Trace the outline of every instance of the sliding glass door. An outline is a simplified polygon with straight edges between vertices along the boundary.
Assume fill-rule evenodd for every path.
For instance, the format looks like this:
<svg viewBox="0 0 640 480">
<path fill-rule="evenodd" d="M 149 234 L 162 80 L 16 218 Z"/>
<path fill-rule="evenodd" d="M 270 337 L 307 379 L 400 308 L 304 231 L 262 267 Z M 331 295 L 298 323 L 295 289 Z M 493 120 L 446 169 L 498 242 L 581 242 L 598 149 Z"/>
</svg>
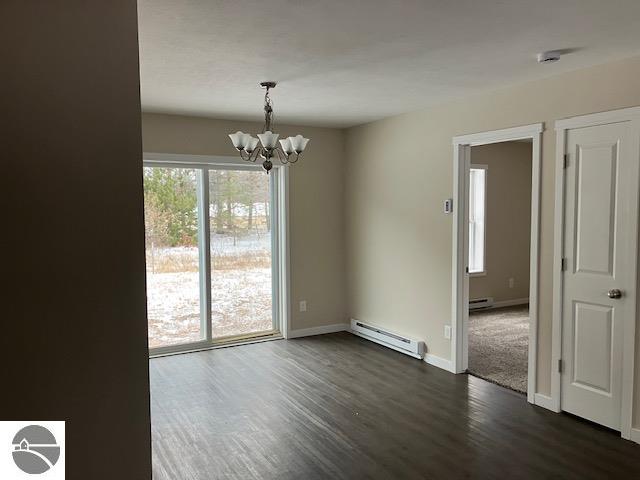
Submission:
<svg viewBox="0 0 640 480">
<path fill-rule="evenodd" d="M 211 302 L 212 336 L 218 338 L 249 335 L 259 332 L 274 331 L 271 207 L 271 176 L 259 171 L 218 170 L 209 170 L 210 251 L 211 255 Z"/>
<path fill-rule="evenodd" d="M 221 342 L 242 340 L 253 337 L 280 334 L 280 311 L 279 281 L 281 276 L 279 220 L 279 178 L 283 173 L 275 168 L 269 176 L 260 169 L 245 166 L 145 161 L 144 173 L 145 226 L 147 269 L 147 300 L 150 353 L 165 353 L 209 346 Z"/>
<path fill-rule="evenodd" d="M 147 297 L 149 348 L 155 348 L 204 340 L 202 325 L 199 288 L 200 277 L 199 266 L 199 253 L 201 249 L 198 232 L 198 218 L 200 207 L 197 197 L 197 188 L 200 172 L 194 169 L 180 168 L 144 167 L 145 234 L 147 277 Z"/>
</svg>

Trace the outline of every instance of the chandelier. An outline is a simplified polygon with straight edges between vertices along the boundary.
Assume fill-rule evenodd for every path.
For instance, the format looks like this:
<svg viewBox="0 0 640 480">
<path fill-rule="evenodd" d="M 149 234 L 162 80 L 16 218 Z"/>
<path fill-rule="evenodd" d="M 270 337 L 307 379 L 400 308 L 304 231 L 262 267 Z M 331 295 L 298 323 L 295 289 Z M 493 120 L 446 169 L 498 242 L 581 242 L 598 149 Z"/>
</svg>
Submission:
<svg viewBox="0 0 640 480">
<path fill-rule="evenodd" d="M 242 159 L 248 162 L 255 162 L 259 157 L 263 159 L 262 164 L 267 173 L 273 168 L 272 158 L 276 158 L 283 164 L 295 164 L 304 150 L 309 140 L 301 135 L 278 140 L 279 134 L 272 132 L 273 112 L 272 102 L 269 96 L 269 90 L 276 86 L 276 82 L 261 82 L 260 86 L 266 89 L 264 100 L 264 108 L 265 122 L 262 133 L 257 134 L 257 138 L 248 133 L 239 131 L 229 135 L 233 145 L 239 153 Z"/>
</svg>

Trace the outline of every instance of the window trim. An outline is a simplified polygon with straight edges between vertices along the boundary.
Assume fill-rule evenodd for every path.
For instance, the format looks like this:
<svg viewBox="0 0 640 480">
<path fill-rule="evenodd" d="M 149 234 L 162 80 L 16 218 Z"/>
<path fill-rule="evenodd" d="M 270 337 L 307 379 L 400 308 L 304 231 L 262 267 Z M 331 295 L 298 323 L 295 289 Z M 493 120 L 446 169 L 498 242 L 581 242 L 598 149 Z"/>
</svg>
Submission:
<svg viewBox="0 0 640 480">
<path fill-rule="evenodd" d="M 477 271 L 473 272 L 469 271 L 468 275 L 471 277 L 479 277 L 487 275 L 486 255 L 487 247 L 486 249 L 487 227 L 487 197 L 488 175 L 488 165 L 484 164 L 470 164 L 469 170 L 484 170 L 484 217 L 483 239 L 482 260 L 483 269 L 481 271 Z M 469 247 L 469 251 L 471 250 Z"/>
<path fill-rule="evenodd" d="M 475 272 L 471 272 L 469 273 L 469 277 L 482 277 L 487 275 L 487 271 L 485 266 L 485 269 L 482 271 Z"/>
<path fill-rule="evenodd" d="M 258 332 L 254 335 L 242 335 L 212 339 L 211 330 L 210 278 L 211 273 L 210 258 L 209 214 L 208 209 L 202 209 L 198 216 L 199 234 L 204 241 L 200 263 L 201 278 L 200 287 L 201 328 L 204 328 L 204 338 L 200 341 L 149 348 L 149 358 L 160 356 L 218 348 L 231 345 L 252 343 L 281 338 L 289 338 L 291 309 L 290 300 L 289 206 L 289 171 L 286 165 L 274 164 L 270 174 L 272 217 L 272 274 L 273 296 L 273 315 L 274 329 L 270 332 Z M 248 163 L 236 157 L 143 152 L 143 167 L 192 168 L 198 171 L 197 195 L 202 205 L 208 204 L 208 169 L 222 169 L 252 171 L 262 171 L 262 165 Z"/>
</svg>

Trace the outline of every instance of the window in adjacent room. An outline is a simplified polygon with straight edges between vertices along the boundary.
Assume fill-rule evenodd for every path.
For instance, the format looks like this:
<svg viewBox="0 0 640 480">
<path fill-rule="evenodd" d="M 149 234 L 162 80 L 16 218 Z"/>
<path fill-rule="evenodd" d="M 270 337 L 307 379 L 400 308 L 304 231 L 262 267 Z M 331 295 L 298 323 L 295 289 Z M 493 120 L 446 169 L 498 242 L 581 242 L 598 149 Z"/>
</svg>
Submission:
<svg viewBox="0 0 640 480">
<path fill-rule="evenodd" d="M 486 194 L 487 166 L 481 165 L 472 165 L 470 169 L 469 208 L 469 274 L 480 274 L 485 273 L 485 244 Z"/>
</svg>

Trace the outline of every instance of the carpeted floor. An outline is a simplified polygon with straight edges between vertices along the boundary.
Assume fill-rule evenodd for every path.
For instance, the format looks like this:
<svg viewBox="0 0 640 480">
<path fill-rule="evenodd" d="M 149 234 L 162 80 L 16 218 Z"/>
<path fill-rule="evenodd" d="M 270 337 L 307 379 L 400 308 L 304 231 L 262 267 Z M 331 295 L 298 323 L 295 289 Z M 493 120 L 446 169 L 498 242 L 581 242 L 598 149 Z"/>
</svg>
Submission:
<svg viewBox="0 0 640 480">
<path fill-rule="evenodd" d="M 470 312 L 468 337 L 469 349 L 469 373 L 492 382 L 520 392 L 526 393 L 527 385 L 529 314 L 528 305 Z"/>
</svg>

